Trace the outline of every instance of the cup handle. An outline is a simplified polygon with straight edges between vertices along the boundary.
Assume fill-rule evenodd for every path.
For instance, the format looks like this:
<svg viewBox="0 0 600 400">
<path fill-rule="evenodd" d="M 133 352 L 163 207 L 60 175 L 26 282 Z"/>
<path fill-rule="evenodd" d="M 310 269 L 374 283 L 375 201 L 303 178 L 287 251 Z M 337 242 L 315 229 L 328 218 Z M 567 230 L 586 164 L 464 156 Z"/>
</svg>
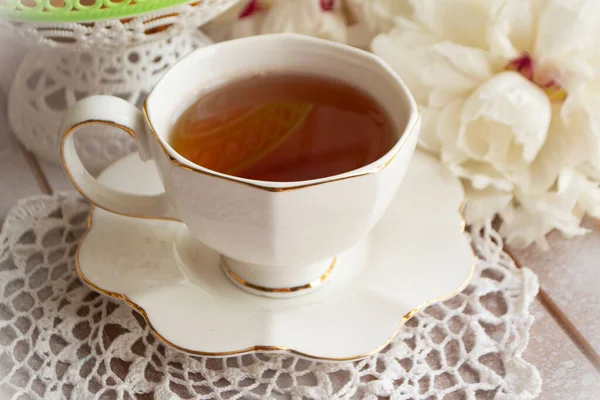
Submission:
<svg viewBox="0 0 600 400">
<path fill-rule="evenodd" d="M 91 124 L 102 124 L 120 128 L 134 138 L 141 158 L 145 161 L 148 157 L 147 141 L 143 115 L 135 106 L 120 98 L 106 95 L 98 95 L 82 99 L 69 109 L 61 124 L 60 152 L 62 164 L 70 180 L 79 193 L 96 206 L 103 209 L 115 213 L 135 217 L 169 219 L 178 219 L 169 204 L 165 193 L 154 195 L 139 195 L 127 193 L 110 188 L 96 180 L 86 169 L 82 163 L 76 149 L 73 135 L 78 129 Z"/>
</svg>

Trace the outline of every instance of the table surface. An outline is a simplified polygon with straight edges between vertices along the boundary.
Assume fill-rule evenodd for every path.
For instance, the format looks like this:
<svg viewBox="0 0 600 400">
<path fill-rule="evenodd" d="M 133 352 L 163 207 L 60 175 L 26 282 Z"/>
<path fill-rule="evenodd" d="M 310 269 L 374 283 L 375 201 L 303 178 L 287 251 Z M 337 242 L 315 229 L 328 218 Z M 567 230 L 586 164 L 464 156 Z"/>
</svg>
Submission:
<svg viewBox="0 0 600 400">
<path fill-rule="evenodd" d="M 588 236 L 567 240 L 554 232 L 549 238 L 551 250 L 544 252 L 535 247 L 522 250 L 508 249 L 519 264 L 530 268 L 539 275 L 540 292 L 531 310 L 535 320 L 530 332 L 530 343 L 524 355 L 525 359 L 537 366 L 543 379 L 542 399 L 572 400 L 600 399 L 600 302 L 600 221 L 585 220 L 584 225 L 591 230 Z M 10 82 L 0 82 L 0 225 L 8 211 L 21 198 L 73 189 L 60 166 L 39 160 L 20 145 L 11 133 L 6 118 L 6 95 Z M 4 54 L 0 67 L 0 75 L 9 76 L 21 57 L 13 54 Z"/>
</svg>

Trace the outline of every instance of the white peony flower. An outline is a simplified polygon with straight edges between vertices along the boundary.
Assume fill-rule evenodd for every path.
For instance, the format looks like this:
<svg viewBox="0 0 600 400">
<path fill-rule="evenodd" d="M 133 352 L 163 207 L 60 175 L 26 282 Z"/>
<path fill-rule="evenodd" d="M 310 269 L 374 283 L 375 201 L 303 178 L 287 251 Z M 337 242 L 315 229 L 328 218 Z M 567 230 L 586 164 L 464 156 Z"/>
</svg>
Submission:
<svg viewBox="0 0 600 400">
<path fill-rule="evenodd" d="M 478 224 L 499 214 L 503 222 L 501 232 L 512 246 L 526 246 L 534 242 L 546 247 L 544 236 L 554 228 L 569 236 L 581 235 L 586 231 L 579 225 L 584 214 L 600 217 L 600 0 L 396 0 L 410 5 L 413 11 L 409 17 L 394 16 L 395 25 L 389 32 L 378 35 L 372 42 L 372 50 L 386 60 L 406 82 L 418 101 L 423 117 L 421 146 L 436 154 L 464 181 L 468 200 L 466 214 L 469 223 Z"/>
<path fill-rule="evenodd" d="M 350 17 L 350 22 L 348 32 L 348 42 L 358 47 L 364 48 L 368 48 L 373 38 L 378 34 L 382 32 L 388 32 L 394 25 L 396 16 L 408 16 L 412 11 L 410 4 L 405 0 L 345 0 L 345 5 Z"/>
<path fill-rule="evenodd" d="M 217 41 L 260 34 L 285 32 L 302 34 L 331 40 L 343 43 L 347 43 L 347 27 L 346 20 L 342 12 L 342 0 L 247 0 L 206 26 L 205 30 L 210 37 Z"/>
</svg>

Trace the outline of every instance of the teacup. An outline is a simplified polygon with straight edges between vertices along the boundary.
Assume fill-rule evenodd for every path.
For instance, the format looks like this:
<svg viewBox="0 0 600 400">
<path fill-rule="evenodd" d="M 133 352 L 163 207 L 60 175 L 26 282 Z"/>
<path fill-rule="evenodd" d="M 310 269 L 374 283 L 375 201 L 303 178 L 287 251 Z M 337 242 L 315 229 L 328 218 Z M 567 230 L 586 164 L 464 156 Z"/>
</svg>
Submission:
<svg viewBox="0 0 600 400">
<path fill-rule="evenodd" d="M 197 239 L 221 253 L 225 272 L 237 285 L 254 293 L 275 296 L 304 293 L 335 277 L 336 267 L 336 255 L 354 245 L 374 227 L 396 194 L 415 149 L 419 132 L 420 120 L 416 104 L 408 89 L 390 68 L 375 55 L 358 49 L 324 40 L 289 34 L 272 34 L 233 40 L 198 49 L 171 67 L 155 86 L 146 99 L 143 112 L 120 98 L 108 96 L 92 96 L 79 101 L 69 111 L 62 123 L 61 158 L 64 167 L 75 188 L 95 206 L 116 213 L 135 217 L 171 219 L 183 222 Z M 305 72 L 346 81 L 369 94 L 382 105 L 392 121 L 397 135 L 393 147 L 378 160 L 361 168 L 325 178 L 296 182 L 274 182 L 250 180 L 219 173 L 192 163 L 173 150 L 167 141 L 174 118 L 191 99 L 196 98 L 204 86 L 236 77 L 264 71 L 283 72 Z M 151 196 L 129 194 L 111 189 L 101 184 L 86 171 L 79 158 L 72 133 L 89 124 L 105 124 L 120 128 L 135 138 L 140 157 L 144 160 L 154 160 L 164 186 L 164 193 Z"/>
</svg>

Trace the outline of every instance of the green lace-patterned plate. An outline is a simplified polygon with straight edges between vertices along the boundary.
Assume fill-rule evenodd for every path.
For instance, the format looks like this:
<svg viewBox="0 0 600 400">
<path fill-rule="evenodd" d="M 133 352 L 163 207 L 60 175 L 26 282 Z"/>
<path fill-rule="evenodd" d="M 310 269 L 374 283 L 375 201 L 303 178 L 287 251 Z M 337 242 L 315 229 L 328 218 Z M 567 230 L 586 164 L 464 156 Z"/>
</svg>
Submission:
<svg viewBox="0 0 600 400">
<path fill-rule="evenodd" d="M 200 3 L 204 0 L 0 0 L 0 18 L 12 20 L 44 22 L 85 22 L 130 17 L 163 9 L 171 6 L 188 3 Z M 211 0 L 218 6 L 220 1 Z"/>
</svg>

